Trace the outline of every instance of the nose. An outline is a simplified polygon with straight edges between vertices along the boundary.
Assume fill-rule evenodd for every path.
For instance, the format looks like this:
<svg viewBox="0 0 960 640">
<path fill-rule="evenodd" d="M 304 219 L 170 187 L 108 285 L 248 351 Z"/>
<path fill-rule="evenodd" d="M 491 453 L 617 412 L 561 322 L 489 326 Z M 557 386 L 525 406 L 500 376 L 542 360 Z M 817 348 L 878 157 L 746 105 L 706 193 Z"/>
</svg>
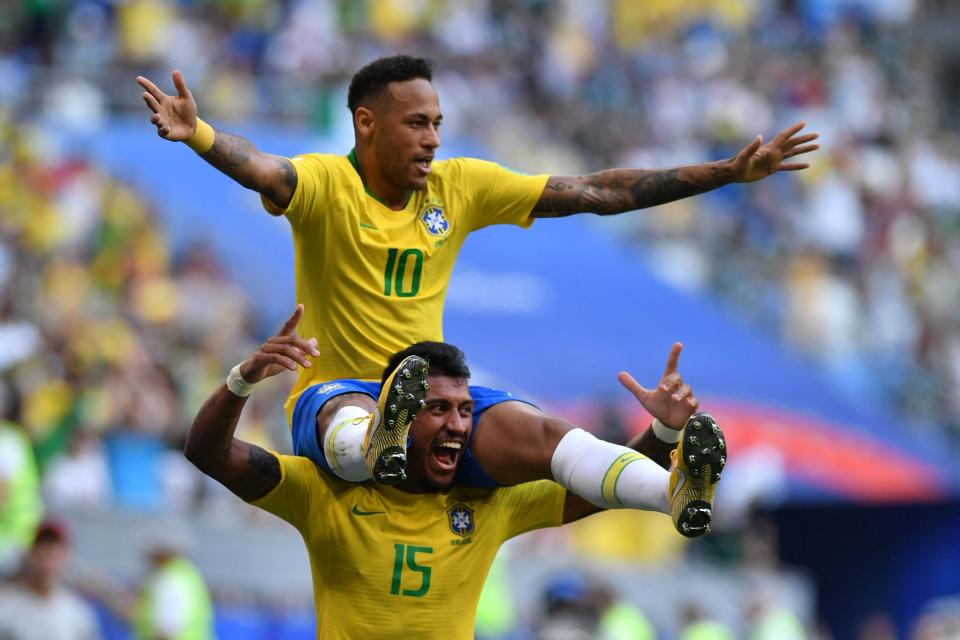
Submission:
<svg viewBox="0 0 960 640">
<path fill-rule="evenodd" d="M 435 125 L 431 125 L 425 128 L 426 133 L 421 143 L 423 147 L 434 151 L 440 145 L 439 128 Z"/>
<path fill-rule="evenodd" d="M 462 437 L 467 436 L 472 425 L 470 418 L 465 418 L 457 411 L 455 410 L 450 412 L 450 414 L 446 422 L 446 428 L 449 433 L 458 437 Z"/>
</svg>

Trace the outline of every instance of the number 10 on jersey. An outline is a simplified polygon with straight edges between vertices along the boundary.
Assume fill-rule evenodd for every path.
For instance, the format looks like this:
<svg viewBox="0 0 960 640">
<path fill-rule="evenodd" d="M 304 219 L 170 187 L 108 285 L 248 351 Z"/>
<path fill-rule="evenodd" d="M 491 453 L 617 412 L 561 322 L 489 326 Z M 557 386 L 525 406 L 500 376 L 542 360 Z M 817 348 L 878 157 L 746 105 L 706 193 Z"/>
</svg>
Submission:
<svg viewBox="0 0 960 640">
<path fill-rule="evenodd" d="M 419 290 L 424 258 L 422 250 L 416 249 L 406 249 L 402 251 L 396 248 L 390 248 L 388 252 L 384 275 L 384 296 L 409 297 L 416 296 Z M 412 273 L 406 278 L 408 270 Z"/>
</svg>

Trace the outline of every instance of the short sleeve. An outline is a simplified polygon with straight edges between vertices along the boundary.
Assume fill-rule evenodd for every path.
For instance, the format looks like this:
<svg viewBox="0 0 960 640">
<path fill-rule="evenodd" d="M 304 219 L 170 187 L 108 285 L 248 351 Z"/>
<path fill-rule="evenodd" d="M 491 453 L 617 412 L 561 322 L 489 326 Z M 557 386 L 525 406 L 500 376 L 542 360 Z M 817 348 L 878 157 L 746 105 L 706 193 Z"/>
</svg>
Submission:
<svg viewBox="0 0 960 640">
<path fill-rule="evenodd" d="M 566 489 L 552 481 L 542 480 L 518 485 L 501 489 L 499 507 L 506 515 L 507 539 L 531 530 L 562 525 Z"/>
<path fill-rule="evenodd" d="M 281 469 L 281 480 L 271 492 L 251 504 L 283 519 L 301 531 L 312 502 L 323 499 L 329 489 L 313 462 L 307 458 L 299 456 L 280 455 L 272 452 L 279 460 Z"/>
<path fill-rule="evenodd" d="M 290 159 L 297 173 L 297 184 L 290 202 L 285 210 L 280 208 L 261 194 L 261 201 L 265 209 L 273 215 L 285 215 L 293 224 L 305 221 L 315 214 L 323 203 L 329 202 L 330 197 L 331 181 L 330 168 L 323 154 L 308 154 L 294 157 Z"/>
<path fill-rule="evenodd" d="M 476 194 L 472 201 L 474 205 L 469 213 L 471 221 L 471 228 L 475 230 L 494 224 L 511 224 L 527 228 L 531 226 L 533 222 L 531 215 L 534 205 L 540 200 L 549 175 L 530 176 L 521 174 L 505 168 L 495 163 L 476 159 L 463 159 L 463 181 Z"/>
</svg>

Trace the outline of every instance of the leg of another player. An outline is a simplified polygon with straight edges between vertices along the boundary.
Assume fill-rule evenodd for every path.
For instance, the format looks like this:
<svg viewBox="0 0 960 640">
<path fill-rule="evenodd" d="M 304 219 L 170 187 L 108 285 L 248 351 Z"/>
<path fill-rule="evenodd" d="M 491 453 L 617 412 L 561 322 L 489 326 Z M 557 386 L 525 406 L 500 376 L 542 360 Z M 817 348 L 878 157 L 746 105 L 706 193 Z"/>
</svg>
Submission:
<svg viewBox="0 0 960 640">
<path fill-rule="evenodd" d="M 561 419 L 548 416 L 541 411 L 522 402 L 508 401 L 489 408 L 480 417 L 471 446 L 472 451 L 481 467 L 499 484 L 510 485 L 541 479 L 552 479 L 591 503 L 604 508 L 636 508 L 670 513 L 667 492 L 670 473 L 651 459 L 626 447 L 605 442 Z"/>
<path fill-rule="evenodd" d="M 322 449 L 322 457 L 336 475 L 349 481 L 363 481 L 371 478 L 381 483 L 395 485 L 406 478 L 406 449 L 409 428 L 417 413 L 426 406 L 429 364 L 424 359 L 411 354 L 401 360 L 386 379 L 376 400 L 368 395 L 360 393 L 348 393 L 329 399 L 316 414 L 317 445 Z"/>
<path fill-rule="evenodd" d="M 321 444 L 325 459 L 330 468 L 335 474 L 344 479 L 357 482 L 371 479 L 371 474 L 364 460 L 364 445 L 371 416 L 376 406 L 376 400 L 370 396 L 360 393 L 349 393 L 334 397 L 325 403 L 316 416 L 317 442 Z"/>
</svg>

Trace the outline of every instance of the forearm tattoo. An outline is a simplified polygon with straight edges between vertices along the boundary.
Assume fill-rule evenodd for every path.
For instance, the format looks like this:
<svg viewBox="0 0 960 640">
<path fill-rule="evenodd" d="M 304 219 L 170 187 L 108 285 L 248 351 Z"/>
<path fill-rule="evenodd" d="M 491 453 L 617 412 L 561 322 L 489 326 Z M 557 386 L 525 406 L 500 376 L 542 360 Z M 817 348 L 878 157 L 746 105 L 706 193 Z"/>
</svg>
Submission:
<svg viewBox="0 0 960 640">
<path fill-rule="evenodd" d="M 254 148 L 250 142 L 242 137 L 223 132 L 218 130 L 215 135 L 214 144 L 202 157 L 212 165 L 232 177 L 236 177 L 235 172 L 248 164 Z"/>
<path fill-rule="evenodd" d="M 533 209 L 538 217 L 560 217 L 576 213 L 590 212 L 602 215 L 609 215 L 657 205 L 700 194 L 726 184 L 730 181 L 729 172 L 720 162 L 711 164 L 662 170 L 613 169 L 574 178 L 553 177 L 548 182 L 540 199 Z"/>
<path fill-rule="evenodd" d="M 281 479 L 281 472 L 279 460 L 276 456 L 255 445 L 248 444 L 248 467 L 229 484 L 230 489 L 237 495 L 248 502 L 264 497 L 274 488 Z"/>
</svg>

